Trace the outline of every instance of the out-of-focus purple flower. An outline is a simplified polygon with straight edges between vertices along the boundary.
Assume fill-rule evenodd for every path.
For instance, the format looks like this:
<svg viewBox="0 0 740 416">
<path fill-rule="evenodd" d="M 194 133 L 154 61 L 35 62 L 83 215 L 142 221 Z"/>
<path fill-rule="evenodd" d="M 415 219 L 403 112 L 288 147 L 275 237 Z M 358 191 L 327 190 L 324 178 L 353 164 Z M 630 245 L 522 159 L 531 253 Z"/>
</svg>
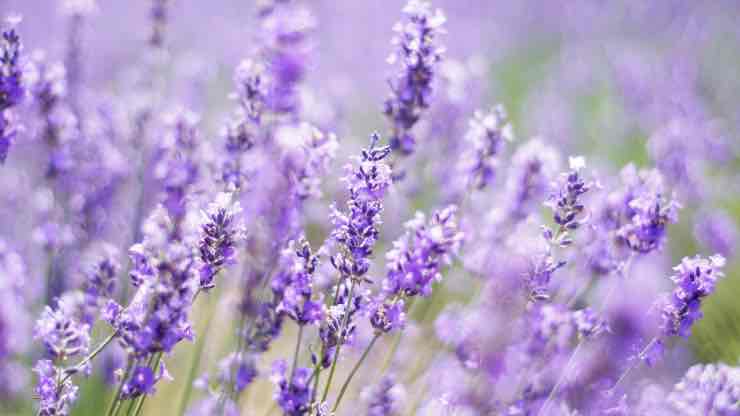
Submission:
<svg viewBox="0 0 740 416">
<path fill-rule="evenodd" d="M 38 381 L 35 391 L 40 403 L 38 415 L 43 416 L 65 416 L 69 415 L 70 410 L 78 395 L 78 390 L 77 386 L 73 385 L 70 379 L 65 379 L 60 383 L 63 379 L 62 370 L 55 367 L 51 360 L 39 360 L 33 370 L 38 376 Z"/>
<path fill-rule="evenodd" d="M 725 260 L 720 254 L 707 258 L 696 257 L 692 258 L 685 257 L 674 269 L 676 273 L 670 279 L 677 285 L 662 307 L 662 334 L 667 337 L 674 336 L 688 337 L 691 327 L 696 320 L 700 319 L 702 315 L 700 308 L 702 299 L 712 293 L 718 280 L 724 276 L 722 269 L 725 264 Z"/>
<path fill-rule="evenodd" d="M 503 106 L 497 105 L 487 112 L 477 111 L 471 120 L 465 138 L 469 144 L 460 162 L 462 171 L 465 175 L 468 184 L 476 189 L 482 189 L 486 187 L 494 180 L 499 164 L 498 157 L 506 142 L 514 139 L 511 125 L 508 121 L 508 116 Z"/>
<path fill-rule="evenodd" d="M 558 152 L 538 139 L 532 139 L 517 149 L 512 158 L 512 163 L 506 185 L 507 210 L 511 218 L 518 220 L 525 218 L 535 210 L 545 195 L 549 185 L 557 173 L 560 165 L 560 157 Z"/>
<path fill-rule="evenodd" d="M 442 210 L 435 212 L 428 222 L 422 213 L 417 213 L 415 218 L 405 225 L 407 231 L 405 235 L 394 243 L 393 249 L 388 252 L 388 272 L 386 278 L 383 282 L 383 291 L 388 295 L 416 296 L 417 295 L 428 296 L 431 292 L 431 284 L 441 279 L 440 269 L 450 262 L 450 257 L 460 245 L 463 235 L 459 230 L 456 218 L 456 206 L 450 206 Z"/>
<path fill-rule="evenodd" d="M 90 308 L 89 314 L 84 318 L 87 324 L 92 325 L 95 317 L 91 314 L 101 309 L 106 303 L 106 301 L 112 299 L 115 293 L 116 280 L 120 265 L 117 259 L 118 254 L 117 250 L 114 246 L 107 244 L 103 244 L 100 249 L 101 253 L 94 258 L 83 272 L 85 279 L 83 286 L 86 306 Z"/>
<path fill-rule="evenodd" d="M 230 193 L 220 193 L 214 202 L 210 204 L 207 210 L 203 212 L 203 220 L 201 224 L 201 236 L 198 245 L 201 263 L 200 270 L 200 288 L 206 290 L 214 287 L 213 280 L 217 273 L 227 265 L 235 261 L 236 246 L 243 233 L 242 227 L 239 222 L 238 215 L 242 212 L 238 201 L 232 201 L 233 197 Z"/>
<path fill-rule="evenodd" d="M 219 396 L 221 395 L 209 393 L 207 397 L 193 405 L 187 412 L 185 416 L 210 416 L 216 414 L 224 416 L 240 416 L 240 412 L 238 406 L 230 399 Z"/>
<path fill-rule="evenodd" d="M 313 274 L 318 264 L 318 257 L 313 254 L 308 241 L 302 239 L 297 242 L 291 242 L 283 255 L 291 258 L 285 260 L 285 268 L 276 275 L 271 284 L 273 293 L 279 301 L 276 306 L 276 311 L 289 317 L 299 325 L 316 324 L 320 322 L 324 316 L 323 302 L 319 299 L 313 299 Z"/>
<path fill-rule="evenodd" d="M 162 47 L 164 43 L 164 34 L 167 24 L 169 11 L 168 6 L 169 0 L 152 0 L 152 4 L 150 10 L 150 17 L 152 24 L 152 31 L 149 40 L 150 45 L 154 47 Z"/>
<path fill-rule="evenodd" d="M 368 149 L 363 150 L 358 162 L 355 166 L 350 165 L 346 166 L 347 174 L 344 179 L 347 183 L 350 197 L 347 203 L 348 213 L 341 212 L 333 205 L 331 219 L 334 226 L 332 233 L 332 238 L 346 249 L 332 256 L 331 261 L 333 266 L 344 276 L 349 276 L 359 279 L 368 271 L 370 264 L 369 258 L 372 254 L 378 234 L 378 226 L 383 205 L 382 199 L 386 191 L 391 184 L 391 168 L 382 161 L 390 154 L 389 146 L 376 147 L 379 139 L 375 133 L 371 139 L 371 143 Z"/>
<path fill-rule="evenodd" d="M 0 239 L 0 397 L 4 400 L 12 398 L 24 388 L 28 377 L 24 377 L 25 369 L 16 361 L 27 349 L 31 321 L 28 314 L 28 302 L 25 295 L 26 290 L 25 285 L 26 267 L 20 255 L 14 251 L 10 247 L 4 240 Z"/>
<path fill-rule="evenodd" d="M 84 354 L 88 351 L 90 340 L 90 326 L 78 320 L 76 307 L 69 298 L 62 297 L 57 302 L 57 308 L 46 306 L 36 324 L 34 331 L 34 338 L 42 341 L 45 345 L 48 356 L 56 360 L 65 360 L 70 357 Z"/>
<path fill-rule="evenodd" d="M 727 258 L 732 257 L 736 251 L 737 243 L 740 236 L 736 223 L 732 217 L 721 211 L 711 211 L 713 212 L 703 214 L 697 219 L 694 230 L 694 236 L 701 244 L 712 252 L 718 253 Z"/>
<path fill-rule="evenodd" d="M 394 416 L 399 415 L 402 410 L 403 402 L 405 396 L 405 392 L 402 385 L 395 382 L 393 376 L 384 376 L 377 385 L 370 386 L 362 391 L 361 397 L 367 404 L 366 416 Z"/>
<path fill-rule="evenodd" d="M 154 393 L 155 376 L 153 370 L 146 366 L 137 366 L 133 371 L 129 379 L 125 381 L 121 390 L 121 397 L 126 399 L 140 396 L 144 394 L 150 394 Z"/>
<path fill-rule="evenodd" d="M 688 369 L 684 376 L 668 395 L 665 400 L 666 410 L 670 409 L 670 414 L 679 415 L 696 415 L 700 414 L 721 416 L 732 415 L 740 413 L 740 369 L 721 364 L 695 365 Z"/>
<path fill-rule="evenodd" d="M 256 378 L 258 373 L 254 357 L 243 353 L 235 352 L 224 358 L 219 364 L 219 381 L 224 384 L 228 383 L 229 381 L 233 380 L 235 390 L 240 393 Z"/>
<path fill-rule="evenodd" d="M 167 118 L 170 129 L 163 139 L 161 146 L 161 156 L 154 168 L 155 177 L 162 182 L 165 194 L 163 203 L 175 225 L 179 224 L 185 216 L 185 210 L 187 194 L 199 178 L 199 165 L 197 159 L 199 145 L 196 127 L 199 118 L 193 113 L 186 111 L 178 111 Z"/>
<path fill-rule="evenodd" d="M 292 378 L 291 380 L 287 364 L 284 360 L 280 360 L 273 363 L 272 370 L 271 380 L 277 387 L 274 397 L 277 403 L 283 411 L 285 415 L 294 416 L 302 416 L 307 414 L 310 409 L 311 403 L 311 389 L 309 383 L 311 370 L 307 368 L 296 368 L 292 370 Z"/>
<path fill-rule="evenodd" d="M 280 2 L 274 4 L 270 9 L 264 9 L 260 16 L 261 30 L 263 47 L 261 53 L 266 62 L 270 77 L 268 86 L 267 105 L 275 114 L 288 116 L 295 115 L 299 109 L 300 100 L 298 86 L 305 76 L 312 47 L 308 34 L 315 28 L 316 24 L 315 18 L 308 9 L 294 4 Z"/>
<path fill-rule="evenodd" d="M 407 15 L 407 20 L 396 24 L 393 29 L 396 33 L 392 43 L 398 48 L 387 60 L 392 64 L 399 63 L 399 73 L 389 81 L 391 92 L 384 104 L 384 113 L 391 123 L 392 133 L 390 141 L 392 149 L 403 154 L 410 154 L 414 152 L 416 141 L 411 130 L 419 120 L 423 111 L 428 108 L 436 66 L 441 61 L 444 50 L 438 43 L 437 36 L 444 31 L 445 16 L 440 9 L 432 11 L 430 3 L 420 0 L 410 0 L 402 11 Z"/>
<path fill-rule="evenodd" d="M 15 28 L 21 19 L 14 17 L 9 19 L 9 27 L 2 31 L 0 42 L 0 165 L 6 160 L 11 143 L 14 139 L 17 132 L 14 119 L 9 110 L 18 105 L 26 94 L 26 90 L 23 84 L 23 73 L 21 60 L 22 44 Z"/>
</svg>

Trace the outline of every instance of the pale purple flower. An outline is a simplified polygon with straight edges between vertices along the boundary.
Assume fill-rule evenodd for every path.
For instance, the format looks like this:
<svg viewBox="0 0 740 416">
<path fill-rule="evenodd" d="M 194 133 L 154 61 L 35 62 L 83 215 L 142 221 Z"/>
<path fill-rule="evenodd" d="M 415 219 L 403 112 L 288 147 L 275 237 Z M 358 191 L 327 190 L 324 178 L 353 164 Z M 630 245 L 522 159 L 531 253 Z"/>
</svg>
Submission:
<svg viewBox="0 0 740 416">
<path fill-rule="evenodd" d="M 467 143 L 466 151 L 463 155 L 460 162 L 460 168 L 466 176 L 467 182 L 470 186 L 476 189 L 482 189 L 486 187 L 495 179 L 500 163 L 500 154 L 506 142 L 510 142 L 514 139 L 511 125 L 508 120 L 507 114 L 503 106 L 499 105 L 486 112 L 477 111 L 469 123 L 469 127 L 465 136 Z"/>
<path fill-rule="evenodd" d="M 41 360 L 36 363 L 34 370 L 38 377 L 38 381 L 35 391 L 39 401 L 39 416 L 66 416 L 70 414 L 71 408 L 78 396 L 78 388 L 68 379 L 59 384 L 62 379 L 61 369 L 54 367 L 52 360 Z"/>
<path fill-rule="evenodd" d="M 728 416 L 740 413 L 740 369 L 720 363 L 718 364 L 697 364 L 688 369 L 685 375 L 674 387 L 665 400 L 665 404 L 672 415 L 705 415 Z"/>
<path fill-rule="evenodd" d="M 406 234 L 394 243 L 393 249 L 387 253 L 388 271 L 387 276 L 383 283 L 383 290 L 388 296 L 393 295 L 414 296 L 418 295 L 427 296 L 431 293 L 431 288 L 433 283 L 441 280 L 441 268 L 451 262 L 451 257 L 462 242 L 463 234 L 459 230 L 456 215 L 457 208 L 453 205 L 434 213 L 428 221 L 423 213 L 417 213 L 414 219 L 405 224 Z"/>
<path fill-rule="evenodd" d="M 298 416 L 307 415 L 310 409 L 311 391 L 311 387 L 309 381 L 311 370 L 307 368 L 297 368 L 292 370 L 292 380 L 287 363 L 283 360 L 273 362 L 271 380 L 275 385 L 277 389 L 274 395 L 275 400 L 286 416 Z"/>
<path fill-rule="evenodd" d="M 677 336 L 688 337 L 692 324 L 703 316 L 700 309 L 702 299 L 714 291 L 716 283 L 724 276 L 722 269 L 725 264 L 725 260 L 720 254 L 707 258 L 698 257 L 690 258 L 686 257 L 674 268 L 675 273 L 670 279 L 677 285 L 662 307 L 662 333 L 666 336 Z"/>
<path fill-rule="evenodd" d="M 214 287 L 213 280 L 218 272 L 228 265 L 235 262 L 236 247 L 243 234 L 243 230 L 238 218 L 241 213 L 241 208 L 238 201 L 232 201 L 233 195 L 226 193 L 222 193 L 217 196 L 215 201 L 208 206 L 207 210 L 203 212 L 203 219 L 201 225 L 201 235 L 198 246 L 201 264 L 199 269 L 200 277 L 200 288 L 206 290 Z"/>
<path fill-rule="evenodd" d="M 412 154 L 417 142 L 411 130 L 419 120 L 422 114 L 429 106 L 435 70 L 442 58 L 444 50 L 438 43 L 437 36 L 444 32 L 443 25 L 446 19 L 441 10 L 432 10 L 428 2 L 421 0 L 410 0 L 402 11 L 407 15 L 407 20 L 397 23 L 393 29 L 396 35 L 392 41 L 397 50 L 389 56 L 388 62 L 399 65 L 399 73 L 389 81 L 391 92 L 384 104 L 384 113 L 391 123 L 392 133 L 390 140 L 392 149 L 403 154 Z"/>
<path fill-rule="evenodd" d="M 15 29 L 18 19 L 9 20 L 9 27 L 3 30 L 0 41 L 0 165 L 6 160 L 10 146 L 17 133 L 17 126 L 13 116 L 9 110 L 21 103 L 26 93 L 23 77 L 22 59 L 21 55 L 23 48 L 20 38 Z"/>
</svg>

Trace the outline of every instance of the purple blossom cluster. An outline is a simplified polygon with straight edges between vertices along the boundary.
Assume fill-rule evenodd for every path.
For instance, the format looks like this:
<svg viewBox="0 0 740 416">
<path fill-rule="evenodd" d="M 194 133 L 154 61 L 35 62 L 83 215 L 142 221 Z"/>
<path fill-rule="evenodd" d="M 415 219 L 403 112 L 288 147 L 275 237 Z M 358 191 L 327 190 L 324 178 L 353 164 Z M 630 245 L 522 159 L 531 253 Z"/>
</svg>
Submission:
<svg viewBox="0 0 740 416">
<path fill-rule="evenodd" d="M 13 17 L 7 22 L 10 26 L 2 31 L 2 38 L 0 46 L 0 157 L 0 163 L 5 162 L 11 143 L 15 139 L 17 129 L 10 109 L 19 105 L 26 93 L 24 83 L 21 56 L 23 48 L 20 38 L 14 26 L 19 23 L 19 18 Z"/>
<path fill-rule="evenodd" d="M 90 0 L 63 0 L 60 13 L 8 0 L 31 19 L 8 18 L 0 38 L 0 215 L 0 308 L 0 414 L 57 416 L 91 412 L 107 416 L 284 414 L 292 416 L 387 415 L 740 415 L 740 369 L 727 363 L 733 358 L 737 243 L 736 193 L 738 148 L 732 141 L 736 84 L 726 65 L 691 64 L 697 50 L 715 56 L 708 39 L 730 46 L 734 12 L 726 5 L 663 6 L 599 5 L 557 6 L 519 2 L 461 5 L 451 1 L 410 0 L 399 10 L 352 1 L 327 5 L 301 0 L 264 0 L 253 4 L 218 0 L 207 5 L 155 0 L 140 8 Z M 364 99 L 379 100 L 382 58 L 375 63 L 379 23 L 399 20 L 393 29 L 389 91 L 381 111 L 366 113 Z M 366 134 L 385 118 L 389 134 Z M 718 327 L 727 339 L 710 337 Z M 117 32 L 125 20 L 125 43 Z M 648 68 L 663 68 L 648 79 Z"/>
</svg>

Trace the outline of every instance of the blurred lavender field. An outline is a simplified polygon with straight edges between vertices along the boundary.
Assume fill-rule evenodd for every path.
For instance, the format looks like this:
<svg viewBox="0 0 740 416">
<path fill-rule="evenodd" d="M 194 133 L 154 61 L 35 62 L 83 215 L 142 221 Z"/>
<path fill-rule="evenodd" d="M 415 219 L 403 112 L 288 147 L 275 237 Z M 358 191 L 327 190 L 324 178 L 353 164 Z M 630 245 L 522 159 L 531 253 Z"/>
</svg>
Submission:
<svg viewBox="0 0 740 416">
<path fill-rule="evenodd" d="M 0 0 L 0 204 L 0 414 L 15 415 L 740 415 L 740 262 L 736 261 L 740 215 L 740 8 L 736 2 L 459 1 L 139 0 Z"/>
</svg>

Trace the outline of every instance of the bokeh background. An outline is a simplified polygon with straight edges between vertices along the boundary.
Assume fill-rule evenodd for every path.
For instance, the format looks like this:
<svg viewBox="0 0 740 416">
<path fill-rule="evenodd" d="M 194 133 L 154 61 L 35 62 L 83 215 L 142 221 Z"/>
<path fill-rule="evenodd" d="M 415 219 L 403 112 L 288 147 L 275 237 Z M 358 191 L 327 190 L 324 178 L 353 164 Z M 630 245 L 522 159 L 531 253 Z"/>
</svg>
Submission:
<svg viewBox="0 0 740 416">
<path fill-rule="evenodd" d="M 582 154 L 604 174 L 613 174 L 630 161 L 641 167 L 656 166 L 666 174 L 684 207 L 679 224 L 672 227 L 664 265 L 676 264 L 683 256 L 721 251 L 728 256 L 727 277 L 703 307 L 705 315 L 690 339 L 691 360 L 737 364 L 740 351 L 740 264 L 734 256 L 740 209 L 740 5 L 734 1 L 552 1 L 438 0 L 433 3 L 447 14 L 446 61 L 443 67 L 444 80 L 435 91 L 462 109 L 460 117 L 435 118 L 421 126 L 428 136 L 443 135 L 460 139 L 471 111 L 500 103 L 507 108 L 519 142 L 538 135 L 567 154 Z M 172 0 L 166 36 L 170 59 L 159 75 L 139 70 L 150 30 L 148 0 L 101 0 L 85 18 L 81 39 L 83 79 L 88 93 L 103 91 L 121 99 L 119 106 L 147 98 L 127 93 L 140 77 L 162 76 L 166 83 L 165 103 L 185 105 L 203 115 L 203 138 L 215 137 L 231 105 L 228 97 L 236 64 L 255 50 L 254 2 L 230 0 Z M 386 78 L 394 71 L 385 60 L 391 49 L 392 25 L 399 19 L 403 1 L 339 1 L 317 0 L 305 2 L 314 12 L 318 21 L 305 98 L 310 118 L 333 128 L 343 145 L 334 167 L 336 172 L 372 131 L 386 129 L 380 107 L 387 91 Z M 44 270 L 32 259 L 37 250 L 24 235 L 32 218 L 25 210 L 32 176 L 27 163 L 36 144 L 20 135 L 7 165 L 0 170 L 0 233 L 27 257 L 29 286 Z M 0 0 L 0 16 L 16 12 L 24 17 L 19 27 L 27 51 L 42 49 L 53 59 L 64 60 L 70 20 L 62 2 L 47 0 Z M 95 415 L 108 404 L 110 392 L 97 374 L 82 383 L 81 398 L 74 415 Z M 199 371 L 204 371 L 228 351 L 233 338 L 226 318 L 208 332 L 217 341 L 208 345 Z M 145 414 L 168 414 L 173 398 L 183 394 L 182 383 L 166 383 L 147 405 Z M 195 345 L 178 346 L 171 370 L 176 380 L 185 378 Z M 256 385 L 249 395 L 257 404 L 252 415 L 266 412 L 272 387 L 267 382 Z M 5 414 L 31 414 L 30 392 L 27 400 L 4 401 L 0 409 Z M 231 303 L 210 301 L 197 305 L 196 322 L 213 308 L 228 318 Z M 131 218 L 111 218 L 113 234 L 126 241 Z M 406 214 L 391 211 L 386 226 L 395 235 Z M 264 360 L 287 355 L 291 340 L 271 351 Z M 342 189 L 330 182 L 322 205 Z M 325 235 L 325 224 L 312 224 L 315 241 Z M 426 208 L 431 196 L 421 194 L 415 201 L 416 208 Z M 419 160 L 417 170 L 440 169 Z M 325 207 L 315 205 L 316 216 L 326 215 Z M 709 239 L 706 227 L 714 227 Z M 127 204 L 124 196 L 116 203 Z"/>
</svg>

